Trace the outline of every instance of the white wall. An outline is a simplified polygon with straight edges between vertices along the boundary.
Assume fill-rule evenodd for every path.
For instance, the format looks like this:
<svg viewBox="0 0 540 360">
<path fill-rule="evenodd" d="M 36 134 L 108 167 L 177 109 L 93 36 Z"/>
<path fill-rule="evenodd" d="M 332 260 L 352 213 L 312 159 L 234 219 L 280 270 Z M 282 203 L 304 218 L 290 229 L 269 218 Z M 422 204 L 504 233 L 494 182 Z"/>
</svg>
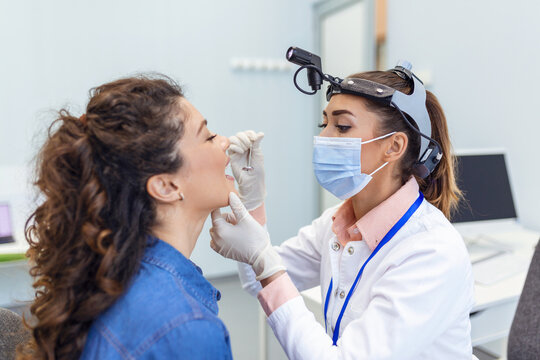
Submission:
<svg viewBox="0 0 540 360">
<path fill-rule="evenodd" d="M 0 160 L 0 199 L 17 201 L 16 231 L 21 231 L 24 220 L 19 202 L 12 194 L 21 180 L 14 178 L 13 168 L 25 169 L 43 138 L 44 130 L 55 116 L 51 111 L 67 105 L 78 115 L 85 108 L 89 88 L 120 77 L 143 71 L 157 71 L 172 76 L 185 86 L 187 97 L 209 120 L 209 128 L 227 136 L 249 128 L 267 133 L 263 144 L 266 155 L 269 230 L 276 244 L 293 235 L 300 226 L 309 223 L 318 211 L 315 183 L 311 168 L 311 142 L 317 125 L 313 122 L 314 99 L 300 94 L 292 84 L 292 68 L 287 71 L 240 71 L 231 69 L 230 60 L 237 57 L 283 59 L 289 45 L 313 48 L 312 0 L 295 0 L 252 1 L 247 0 L 213 1 L 141 0 L 45 1 L 19 0 L 0 2 Z M 206 227 L 193 257 L 209 276 L 235 270 L 233 263 L 213 254 L 208 245 L 209 238 Z"/>
<path fill-rule="evenodd" d="M 332 1 L 341 6 L 320 14 L 320 54 L 324 72 L 342 78 L 355 73 L 372 70 L 375 65 L 375 44 L 373 12 L 374 8 L 372 0 L 352 0 L 345 7 L 337 1 Z M 321 199 L 320 212 L 338 204 L 343 201 L 319 186 Z M 318 114 L 318 122 L 322 121 L 322 112 L 328 103 L 326 99 L 326 82 L 319 94 L 321 109 Z M 327 7 L 332 2 L 326 2 Z"/>
<path fill-rule="evenodd" d="M 540 28 L 540 1 L 465 0 L 445 1 L 421 0 L 389 0 L 388 8 L 387 67 L 393 67 L 399 58 L 409 59 L 413 64 L 413 70 L 430 73 L 431 88 L 438 97 L 445 110 L 453 143 L 455 149 L 506 147 L 508 154 L 508 162 L 518 212 L 523 224 L 533 229 L 540 230 L 540 187 L 538 181 L 540 174 L 537 139 L 540 132 L 540 112 L 537 104 L 540 93 L 540 48 L 539 44 Z"/>
</svg>

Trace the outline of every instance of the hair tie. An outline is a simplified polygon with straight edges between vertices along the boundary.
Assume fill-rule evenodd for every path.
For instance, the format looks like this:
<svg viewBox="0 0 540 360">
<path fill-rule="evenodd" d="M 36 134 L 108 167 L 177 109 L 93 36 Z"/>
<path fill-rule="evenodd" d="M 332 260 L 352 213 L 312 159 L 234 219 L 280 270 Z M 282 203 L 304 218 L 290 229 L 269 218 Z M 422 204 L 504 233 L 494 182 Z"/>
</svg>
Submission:
<svg viewBox="0 0 540 360">
<path fill-rule="evenodd" d="M 88 125 L 87 124 L 87 119 L 86 114 L 82 114 L 84 115 L 81 115 L 79 119 L 84 126 Z"/>
</svg>

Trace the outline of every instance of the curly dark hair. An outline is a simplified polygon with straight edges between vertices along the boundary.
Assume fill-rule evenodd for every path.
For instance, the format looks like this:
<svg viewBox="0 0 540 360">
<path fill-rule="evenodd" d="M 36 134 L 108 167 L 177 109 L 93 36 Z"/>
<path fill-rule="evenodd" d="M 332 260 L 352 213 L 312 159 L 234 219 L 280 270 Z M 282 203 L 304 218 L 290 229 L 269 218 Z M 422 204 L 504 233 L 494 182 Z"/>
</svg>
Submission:
<svg viewBox="0 0 540 360">
<path fill-rule="evenodd" d="M 147 243 L 147 236 L 156 220 L 155 204 L 146 190 L 147 179 L 156 174 L 176 172 L 183 164 L 177 143 L 184 133 L 184 113 L 181 106 L 182 90 L 175 82 L 164 76 L 145 76 L 141 75 L 108 83 L 91 90 L 85 115 L 79 118 L 62 109 L 49 129 L 48 137 L 37 156 L 35 184 L 43 198 L 41 203 L 25 223 L 26 238 L 30 246 L 27 254 L 33 265 L 30 274 L 34 277 L 35 299 L 30 309 L 34 318 L 31 326 L 32 340 L 18 350 L 18 359 L 73 359 L 79 357 L 84 347 L 89 328 L 98 315 L 111 306 L 126 289 L 138 268 Z"/>
</svg>

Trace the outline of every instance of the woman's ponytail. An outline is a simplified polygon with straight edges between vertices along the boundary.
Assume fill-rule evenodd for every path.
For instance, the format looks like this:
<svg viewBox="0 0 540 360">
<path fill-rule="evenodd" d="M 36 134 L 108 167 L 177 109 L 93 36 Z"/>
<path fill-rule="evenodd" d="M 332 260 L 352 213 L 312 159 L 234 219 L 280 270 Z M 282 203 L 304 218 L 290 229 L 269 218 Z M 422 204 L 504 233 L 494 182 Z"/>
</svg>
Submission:
<svg viewBox="0 0 540 360">
<path fill-rule="evenodd" d="M 443 156 L 440 162 L 430 175 L 426 179 L 417 178 L 421 190 L 427 200 L 442 211 L 449 220 L 452 214 L 456 209 L 461 198 L 462 194 L 456 183 L 456 162 L 449 136 L 446 118 L 442 108 L 437 98 L 431 92 L 427 91 L 426 104 L 427 110 L 431 121 L 432 133 L 431 137 L 440 144 Z"/>
<path fill-rule="evenodd" d="M 182 165 L 182 157 L 178 149 L 178 143 L 183 134 L 184 114 L 181 103 L 183 95 L 181 88 L 170 79 L 163 76 L 156 78 L 141 76 L 117 80 L 93 89 L 85 114 L 79 118 L 62 109 L 49 129 L 48 136 L 37 157 L 35 184 L 41 196 L 39 205 L 26 223 L 26 238 L 30 246 L 28 254 L 33 265 L 31 273 L 35 278 L 34 286 L 36 297 L 31 307 L 32 323 L 27 325 L 32 331 L 32 339 L 18 350 L 18 359 L 72 359 L 80 357 L 92 322 L 121 296 L 136 273 L 148 242 L 148 236 L 156 220 L 155 204 L 146 191 L 146 182 L 154 174 L 177 172 Z"/>
<path fill-rule="evenodd" d="M 121 291 L 121 286 L 115 279 L 109 278 L 106 269 L 110 268 L 111 258 L 116 253 L 114 246 L 108 238 L 111 232 L 102 221 L 102 213 L 107 204 L 105 190 L 96 174 L 91 145 L 85 130 L 86 124 L 62 109 L 49 129 L 49 136 L 38 158 L 36 186 L 46 198 L 37 208 L 28 220 L 26 227 L 26 238 L 30 246 L 27 254 L 33 263 L 30 273 L 35 278 L 36 298 L 29 309 L 38 322 L 32 329 L 32 339 L 27 349 L 34 348 L 27 353 L 21 352 L 21 358 L 67 358 L 80 351 L 81 341 L 80 334 L 85 333 L 91 320 L 109 306 Z M 92 300 L 91 310 L 78 299 L 80 291 L 95 295 L 85 297 Z"/>
</svg>

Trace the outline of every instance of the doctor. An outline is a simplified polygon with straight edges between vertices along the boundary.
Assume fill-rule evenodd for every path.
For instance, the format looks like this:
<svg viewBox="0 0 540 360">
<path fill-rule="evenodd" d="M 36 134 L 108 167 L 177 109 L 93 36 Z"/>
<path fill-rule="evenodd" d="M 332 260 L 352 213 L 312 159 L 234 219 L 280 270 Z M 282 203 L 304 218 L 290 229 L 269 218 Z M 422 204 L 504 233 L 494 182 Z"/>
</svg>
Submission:
<svg viewBox="0 0 540 360">
<path fill-rule="evenodd" d="M 257 296 L 268 317 L 268 321 L 289 359 L 472 359 L 469 313 L 473 304 L 473 280 L 469 258 L 461 237 L 448 220 L 461 195 L 455 180 L 454 163 L 445 116 L 437 99 L 404 67 L 391 70 L 355 74 L 344 80 L 342 84 L 359 82 L 379 91 L 397 91 L 418 109 L 428 110 L 424 119 L 413 109 L 405 114 L 394 106 L 386 105 L 336 83 L 331 85 L 327 97 L 330 101 L 323 113 L 320 136 L 315 137 L 313 160 L 315 174 L 321 186 L 343 200 L 341 204 L 331 208 L 278 247 L 272 247 L 265 227 L 263 158 L 259 143 L 263 135 L 248 131 L 231 138 L 230 151 L 233 171 L 239 183 L 240 199 L 231 192 L 229 201 L 234 214 L 213 213 L 212 248 L 222 255 L 250 265 L 241 271 L 244 288 Z M 320 326 L 298 292 L 321 285 L 325 326 Z M 426 154 L 425 137 L 444 155 L 435 157 L 431 170 L 421 166 Z M 244 171 L 246 152 L 251 146 L 253 171 Z"/>
</svg>

